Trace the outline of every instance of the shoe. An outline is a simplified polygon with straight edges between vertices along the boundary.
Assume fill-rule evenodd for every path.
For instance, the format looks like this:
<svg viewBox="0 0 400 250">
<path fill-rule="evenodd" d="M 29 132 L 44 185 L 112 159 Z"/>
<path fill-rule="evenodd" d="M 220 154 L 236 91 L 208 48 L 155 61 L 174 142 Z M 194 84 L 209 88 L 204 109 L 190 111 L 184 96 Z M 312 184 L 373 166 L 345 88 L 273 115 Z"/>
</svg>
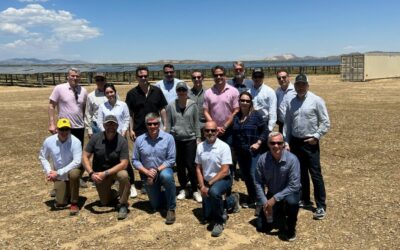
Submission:
<svg viewBox="0 0 400 250">
<path fill-rule="evenodd" d="M 202 203 L 202 197 L 199 192 L 197 192 L 197 191 L 193 193 L 193 198 L 196 202 L 201 203 Z"/>
<path fill-rule="evenodd" d="M 57 204 L 55 201 L 53 205 L 54 209 L 62 209 L 66 207 L 67 206 L 69 205 L 67 204 Z"/>
<path fill-rule="evenodd" d="M 86 182 L 82 179 L 79 180 L 80 188 L 88 188 L 88 186 Z"/>
<path fill-rule="evenodd" d="M 321 220 L 325 218 L 326 214 L 325 210 L 323 209 L 325 208 L 317 208 L 313 215 L 313 219 L 317 220 Z"/>
<path fill-rule="evenodd" d="M 49 194 L 51 198 L 52 197 L 55 197 L 56 195 L 56 190 L 54 189 L 52 189 Z"/>
<path fill-rule="evenodd" d="M 309 209 L 313 207 L 313 203 L 310 201 L 306 201 L 300 200 L 299 203 L 299 208 Z"/>
<path fill-rule="evenodd" d="M 137 197 L 138 194 L 136 189 L 134 185 L 135 184 L 132 184 L 130 190 L 130 198 L 134 198 Z"/>
<path fill-rule="evenodd" d="M 147 193 L 146 187 L 143 185 L 143 187 L 141 189 L 141 194 L 146 195 Z"/>
<path fill-rule="evenodd" d="M 239 212 L 241 207 L 240 206 L 240 197 L 238 193 L 233 193 L 232 195 L 234 199 L 234 206 L 232 212 L 233 213 L 237 213 Z"/>
<path fill-rule="evenodd" d="M 174 223 L 176 221 L 175 210 L 168 210 L 165 223 L 168 225 L 170 225 Z"/>
<path fill-rule="evenodd" d="M 73 216 L 78 214 L 79 212 L 79 208 L 77 204 L 75 203 L 71 203 L 70 210 L 70 216 Z"/>
<path fill-rule="evenodd" d="M 180 200 L 182 200 L 186 198 L 186 193 L 185 189 L 181 189 L 183 190 L 180 190 L 179 194 L 177 195 L 177 199 Z"/>
<path fill-rule="evenodd" d="M 222 233 L 224 229 L 223 225 L 221 224 L 216 223 L 213 228 L 211 234 L 212 237 L 219 237 Z"/>
<path fill-rule="evenodd" d="M 118 213 L 118 220 L 122 220 L 126 218 L 128 213 L 128 209 L 126 205 L 120 205 Z"/>
<path fill-rule="evenodd" d="M 241 204 L 241 207 L 244 208 L 249 208 L 249 204 L 246 202 L 245 202 Z"/>
<path fill-rule="evenodd" d="M 292 232 L 294 233 L 287 233 L 286 236 L 286 240 L 290 242 L 292 242 L 296 240 L 296 232 Z"/>
</svg>

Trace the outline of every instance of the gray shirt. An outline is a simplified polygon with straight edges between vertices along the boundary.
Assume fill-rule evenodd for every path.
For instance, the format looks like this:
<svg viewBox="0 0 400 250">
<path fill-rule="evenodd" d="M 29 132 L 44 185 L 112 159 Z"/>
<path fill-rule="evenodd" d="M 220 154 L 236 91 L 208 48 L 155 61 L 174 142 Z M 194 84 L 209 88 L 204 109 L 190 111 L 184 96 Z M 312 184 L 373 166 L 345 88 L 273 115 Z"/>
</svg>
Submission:
<svg viewBox="0 0 400 250">
<path fill-rule="evenodd" d="M 271 153 L 267 152 L 261 155 L 257 163 L 255 180 L 256 192 L 258 200 L 263 204 L 267 203 L 267 198 L 264 191 L 266 186 L 268 188 L 268 192 L 273 194 L 276 201 L 282 201 L 286 196 L 299 191 L 301 186 L 300 181 L 300 165 L 297 157 L 293 154 L 286 150 L 283 150 L 281 159 L 277 161 L 273 158 Z"/>
<path fill-rule="evenodd" d="M 299 138 L 306 138 L 313 137 L 319 140 L 322 136 L 322 135 L 326 134 L 330 127 L 330 122 L 327 110 L 325 103 L 323 99 L 309 91 L 308 91 L 303 100 L 297 96 L 291 100 L 288 104 L 286 111 L 284 129 L 283 129 L 285 140 L 286 142 L 290 142 L 290 137 L 293 136 Z"/>
<path fill-rule="evenodd" d="M 203 127 L 206 120 L 203 109 L 204 98 L 204 94 L 205 90 L 203 88 L 199 91 L 196 91 L 193 87 L 188 93 L 189 98 L 194 101 L 197 105 L 199 114 L 200 127 L 202 128 Z"/>
</svg>

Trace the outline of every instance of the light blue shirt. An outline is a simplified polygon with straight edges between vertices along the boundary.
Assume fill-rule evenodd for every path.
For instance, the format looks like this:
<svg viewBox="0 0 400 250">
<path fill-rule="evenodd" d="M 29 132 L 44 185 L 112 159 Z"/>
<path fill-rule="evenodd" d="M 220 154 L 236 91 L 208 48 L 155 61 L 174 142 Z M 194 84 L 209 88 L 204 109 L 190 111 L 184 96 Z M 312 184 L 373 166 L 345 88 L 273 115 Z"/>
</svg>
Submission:
<svg viewBox="0 0 400 250">
<path fill-rule="evenodd" d="M 309 91 L 308 91 L 305 96 L 303 100 L 297 96 L 291 100 L 288 104 L 286 111 L 284 129 L 283 129 L 285 140 L 286 142 L 290 142 L 290 137 L 293 136 L 299 138 L 306 138 L 313 137 L 319 140 L 325 134 L 326 134 L 330 127 L 330 122 L 327 110 L 325 103 L 323 99 Z"/>
<path fill-rule="evenodd" d="M 114 106 L 111 105 L 108 101 L 100 105 L 98 112 L 97 124 L 101 131 L 105 130 L 103 125 L 104 119 L 107 115 L 112 115 L 116 116 L 119 125 L 117 131 L 121 134 L 122 131 L 127 131 L 129 127 L 129 122 L 130 116 L 128 107 L 126 103 L 121 101 L 117 100 Z"/>
<path fill-rule="evenodd" d="M 155 86 L 159 87 L 163 93 L 166 100 L 168 104 L 176 100 L 177 98 L 176 87 L 179 82 L 182 82 L 182 80 L 175 78 L 174 78 L 173 82 L 166 82 L 165 79 L 159 81 L 155 83 Z"/>
<path fill-rule="evenodd" d="M 157 138 L 153 139 L 149 136 L 147 132 L 138 137 L 135 142 L 133 152 L 132 163 L 135 168 L 138 169 L 141 167 L 147 168 L 145 169 L 157 168 L 161 165 L 171 168 L 174 166 L 175 162 L 176 151 L 175 146 L 175 142 L 173 136 L 161 130 L 160 130 Z"/>
<path fill-rule="evenodd" d="M 52 169 L 51 165 L 49 161 L 51 159 L 55 170 L 58 174 L 57 179 L 64 181 L 68 180 L 68 172 L 73 169 L 79 167 L 81 163 L 82 153 L 82 149 L 81 142 L 75 136 L 71 135 L 69 137 L 65 142 L 61 142 L 58 137 L 58 134 L 54 134 L 45 139 L 43 144 L 39 153 L 39 159 L 42 165 L 43 169 L 46 174 L 49 174 Z"/>
<path fill-rule="evenodd" d="M 297 94 L 292 83 L 291 82 L 286 90 L 282 90 L 282 88 L 280 87 L 276 89 L 277 103 L 278 110 L 277 111 L 277 118 L 280 122 L 284 123 L 287 104 L 287 103 L 291 101 Z"/>
</svg>

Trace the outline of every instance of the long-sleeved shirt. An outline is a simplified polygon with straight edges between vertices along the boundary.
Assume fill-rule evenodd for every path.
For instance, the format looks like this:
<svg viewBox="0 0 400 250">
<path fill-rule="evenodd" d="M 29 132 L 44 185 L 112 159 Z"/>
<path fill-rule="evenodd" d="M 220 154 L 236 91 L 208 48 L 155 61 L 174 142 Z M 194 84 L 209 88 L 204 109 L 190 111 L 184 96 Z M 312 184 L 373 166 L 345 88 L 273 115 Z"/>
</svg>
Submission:
<svg viewBox="0 0 400 250">
<path fill-rule="evenodd" d="M 277 108 L 278 106 L 277 115 L 277 120 L 281 121 L 280 122 L 284 123 L 285 118 L 285 114 L 286 110 L 287 102 L 289 102 L 296 96 L 296 92 L 292 83 L 289 83 L 289 85 L 286 90 L 284 90 L 280 87 L 277 88 L 275 92 L 276 92 L 277 100 Z"/>
<path fill-rule="evenodd" d="M 193 88 L 189 90 L 188 95 L 190 99 L 194 101 L 197 105 L 199 114 L 200 127 L 202 128 L 206 120 L 203 109 L 204 97 L 205 90 L 203 88 L 198 91 L 195 89 Z"/>
<path fill-rule="evenodd" d="M 107 101 L 107 97 L 105 95 L 103 91 L 100 91 L 97 89 L 88 94 L 86 105 L 85 113 L 85 117 L 84 119 L 86 128 L 88 132 L 88 134 L 93 134 L 92 127 L 92 122 L 97 122 L 97 117 L 98 110 L 101 104 L 105 103 Z"/>
<path fill-rule="evenodd" d="M 174 136 L 175 140 L 180 141 L 185 141 L 199 139 L 201 138 L 200 127 L 198 115 L 198 111 L 196 103 L 192 100 L 188 98 L 186 106 L 182 112 L 179 107 L 178 100 L 169 104 L 168 105 L 166 110 L 167 112 L 167 117 L 166 132 L 167 132 Z"/>
<path fill-rule="evenodd" d="M 129 124 L 130 116 L 128 107 L 126 103 L 121 101 L 117 100 L 114 106 L 111 105 L 108 101 L 100 105 L 98 112 L 97 124 L 101 131 L 105 130 L 103 125 L 104 119 L 107 115 L 112 115 L 116 116 L 118 121 L 118 125 L 119 125 L 117 130 L 120 134 L 123 131 L 127 131 L 129 127 Z"/>
<path fill-rule="evenodd" d="M 264 113 L 264 120 L 268 121 L 268 127 L 269 131 L 272 131 L 276 123 L 277 117 L 277 100 L 276 95 L 274 90 L 268 86 L 264 84 L 257 88 L 254 87 L 254 83 L 253 85 L 248 86 L 249 88 L 248 92 L 253 96 L 253 105 L 256 110 L 262 110 Z"/>
<path fill-rule="evenodd" d="M 166 100 L 168 104 L 176 100 L 178 96 L 177 97 L 176 87 L 179 82 L 182 82 L 182 80 L 175 78 L 172 80 L 174 81 L 168 82 L 164 79 L 157 82 L 153 85 L 161 89 L 162 93 L 163 93 Z"/>
<path fill-rule="evenodd" d="M 327 110 L 325 103 L 323 99 L 309 91 L 308 91 L 303 99 L 301 99 L 297 96 L 291 100 L 288 104 L 286 111 L 284 129 L 283 129 L 285 140 L 286 142 L 290 142 L 290 137 L 293 136 L 299 138 L 306 138 L 313 137 L 319 140 L 325 134 L 326 134 L 330 127 L 330 122 Z"/>
<path fill-rule="evenodd" d="M 137 138 L 135 142 L 133 151 L 132 162 L 133 166 L 137 169 L 143 167 L 147 169 L 160 167 L 158 166 L 163 165 L 170 168 L 174 167 L 175 161 L 176 151 L 174 138 L 169 134 L 161 130 L 160 129 L 157 138 L 153 139 L 147 133 L 143 134 Z"/>
<path fill-rule="evenodd" d="M 259 201 L 264 204 L 268 201 L 264 191 L 266 186 L 269 193 L 273 194 L 273 196 L 277 202 L 283 200 L 288 195 L 294 192 L 298 192 L 301 186 L 300 181 L 300 164 L 296 156 L 288 151 L 283 150 L 281 158 L 279 161 L 275 160 L 270 151 L 261 155 L 257 163 L 255 177 L 256 194 Z"/>
<path fill-rule="evenodd" d="M 58 137 L 58 134 L 54 134 L 45 139 L 43 144 L 39 153 L 39 159 L 42 165 L 43 169 L 46 174 L 49 174 L 52 169 L 51 164 L 49 160 L 51 159 L 53 163 L 54 169 L 58 173 L 57 179 L 64 181 L 68 180 L 68 172 L 73 169 L 79 167 L 81 163 L 82 153 L 81 141 L 71 134 L 65 142 L 61 142 Z"/>
</svg>

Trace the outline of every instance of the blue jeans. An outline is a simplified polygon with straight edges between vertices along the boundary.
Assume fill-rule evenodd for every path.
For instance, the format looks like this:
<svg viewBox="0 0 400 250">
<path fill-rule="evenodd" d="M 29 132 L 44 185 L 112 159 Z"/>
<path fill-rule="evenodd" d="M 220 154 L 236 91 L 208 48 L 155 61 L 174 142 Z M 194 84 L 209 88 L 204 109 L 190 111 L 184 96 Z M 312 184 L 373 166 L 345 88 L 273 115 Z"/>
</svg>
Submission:
<svg viewBox="0 0 400 250">
<path fill-rule="evenodd" d="M 234 197 L 230 195 L 226 197 L 226 207 L 224 207 L 224 200 L 222 199 L 222 195 L 227 193 L 227 191 L 231 189 L 232 185 L 232 177 L 229 175 L 224 178 L 218 181 L 212 185 L 209 189 L 208 193 L 208 197 L 203 198 L 203 217 L 210 219 L 214 219 L 215 223 L 222 224 L 225 222 L 224 217 L 224 208 L 229 209 L 233 208 L 235 202 Z"/>
<path fill-rule="evenodd" d="M 260 155 L 261 154 L 250 152 L 250 150 L 238 149 L 235 150 L 237 157 L 238 162 L 242 175 L 243 179 L 244 179 L 248 195 L 248 202 L 250 203 L 254 203 L 257 199 L 256 195 L 255 182 L 255 177 L 256 165 Z"/>
<path fill-rule="evenodd" d="M 100 128 L 98 126 L 96 121 L 92 121 L 91 124 L 91 126 L 93 134 L 95 134 L 101 132 Z"/>
<path fill-rule="evenodd" d="M 146 188 L 150 203 L 153 209 L 158 209 L 164 207 L 170 210 L 176 210 L 176 188 L 172 168 L 166 168 L 160 172 L 155 182 L 151 185 L 147 184 Z M 165 190 L 161 191 L 161 187 L 164 187 Z"/>
</svg>

